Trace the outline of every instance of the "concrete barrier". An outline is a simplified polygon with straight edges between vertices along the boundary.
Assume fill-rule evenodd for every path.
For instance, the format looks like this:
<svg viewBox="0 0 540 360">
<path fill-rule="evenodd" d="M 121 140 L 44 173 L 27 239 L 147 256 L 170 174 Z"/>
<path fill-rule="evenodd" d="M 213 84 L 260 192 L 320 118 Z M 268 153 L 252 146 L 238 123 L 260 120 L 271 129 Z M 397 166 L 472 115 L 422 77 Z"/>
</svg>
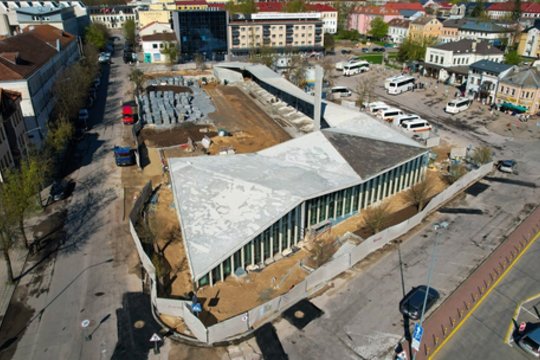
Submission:
<svg viewBox="0 0 540 360">
<path fill-rule="evenodd" d="M 227 339 L 249 331 L 248 317 L 249 317 L 248 313 L 244 313 L 213 325 L 208 328 L 208 342 L 210 344 L 223 341 Z"/>
<path fill-rule="evenodd" d="M 208 334 L 207 329 L 204 325 L 191 311 L 188 304 L 184 304 L 183 318 L 184 322 L 189 329 L 192 333 L 199 341 L 204 343 L 208 343 Z"/>
</svg>

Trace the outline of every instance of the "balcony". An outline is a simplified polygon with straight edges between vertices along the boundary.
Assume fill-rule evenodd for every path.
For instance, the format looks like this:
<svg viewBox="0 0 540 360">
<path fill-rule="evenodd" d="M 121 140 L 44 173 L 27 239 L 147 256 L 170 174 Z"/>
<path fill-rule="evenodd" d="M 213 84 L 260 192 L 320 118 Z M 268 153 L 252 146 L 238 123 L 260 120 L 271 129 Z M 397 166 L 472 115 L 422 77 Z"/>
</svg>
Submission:
<svg viewBox="0 0 540 360">
<path fill-rule="evenodd" d="M 233 45 L 236 46 L 240 45 L 240 40 L 238 39 L 233 39 L 232 42 Z"/>
<path fill-rule="evenodd" d="M 237 37 L 241 34 L 240 33 L 239 31 L 234 31 L 233 29 L 232 34 L 233 37 Z"/>
<path fill-rule="evenodd" d="M 263 45 L 269 45 L 271 43 L 271 39 L 267 38 L 264 38 L 263 41 Z"/>
<path fill-rule="evenodd" d="M 270 36 L 271 32 L 270 29 L 263 29 L 263 36 L 267 37 Z"/>
</svg>

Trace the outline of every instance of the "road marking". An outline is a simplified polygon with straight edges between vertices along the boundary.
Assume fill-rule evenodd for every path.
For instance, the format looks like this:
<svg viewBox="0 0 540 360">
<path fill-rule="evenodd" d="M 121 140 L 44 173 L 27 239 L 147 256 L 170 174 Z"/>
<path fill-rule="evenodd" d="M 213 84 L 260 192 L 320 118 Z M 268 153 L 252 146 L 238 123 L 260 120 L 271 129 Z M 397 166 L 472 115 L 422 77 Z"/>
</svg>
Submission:
<svg viewBox="0 0 540 360">
<path fill-rule="evenodd" d="M 511 319 L 516 319 L 517 322 L 517 320 L 520 312 L 523 305 L 540 297 L 540 293 L 537 294 L 532 296 L 526 299 L 516 306 L 516 308 L 514 311 L 513 318 Z M 512 345 L 509 343 L 514 341 L 511 337 L 511 336 L 514 326 L 513 322 L 512 320 L 510 324 L 508 327 L 505 338 L 504 342 L 510 345 Z M 530 311 L 525 308 L 524 309 L 531 314 L 536 317 L 536 314 L 531 313 Z"/>
<path fill-rule="evenodd" d="M 457 325 L 443 341 L 428 358 L 430 360 L 434 358 L 435 356 L 462 326 L 467 320 L 483 302 L 487 296 L 491 293 L 506 276 L 513 267 L 535 242 L 540 236 L 540 231 L 536 233 L 536 234 L 522 251 L 518 255 L 511 263 L 508 267 L 488 290 L 484 294 L 467 314 Z"/>
</svg>

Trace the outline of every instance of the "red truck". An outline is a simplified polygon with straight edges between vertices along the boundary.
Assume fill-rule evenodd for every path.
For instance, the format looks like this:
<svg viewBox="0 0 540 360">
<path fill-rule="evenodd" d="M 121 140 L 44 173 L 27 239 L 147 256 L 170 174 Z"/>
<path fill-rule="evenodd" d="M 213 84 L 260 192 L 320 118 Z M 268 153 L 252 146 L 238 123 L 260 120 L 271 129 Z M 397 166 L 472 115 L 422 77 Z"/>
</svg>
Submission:
<svg viewBox="0 0 540 360">
<path fill-rule="evenodd" d="M 135 115 L 133 106 L 128 104 L 124 104 L 122 108 L 122 118 L 123 124 L 130 125 L 134 124 L 135 122 Z"/>
</svg>

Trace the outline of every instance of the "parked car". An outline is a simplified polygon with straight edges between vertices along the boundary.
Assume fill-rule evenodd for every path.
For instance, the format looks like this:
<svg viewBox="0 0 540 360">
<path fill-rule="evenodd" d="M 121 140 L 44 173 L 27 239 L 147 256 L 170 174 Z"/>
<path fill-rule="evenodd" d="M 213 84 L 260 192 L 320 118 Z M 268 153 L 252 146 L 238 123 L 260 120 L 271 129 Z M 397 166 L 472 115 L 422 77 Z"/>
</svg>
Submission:
<svg viewBox="0 0 540 360">
<path fill-rule="evenodd" d="M 368 48 L 363 48 L 361 49 L 362 53 L 369 53 L 370 51 L 370 49 Z"/>
<path fill-rule="evenodd" d="M 374 52 L 385 52 L 385 48 L 383 47 L 375 47 L 371 50 Z"/>
<path fill-rule="evenodd" d="M 129 147 L 123 147 L 115 146 L 113 152 L 114 152 L 115 162 L 117 166 L 130 166 L 135 164 L 136 162 L 134 150 Z"/>
<path fill-rule="evenodd" d="M 330 51 L 326 51 L 325 54 L 325 55 L 330 56 L 336 55 L 336 52 L 332 50 L 328 50 Z"/>
<path fill-rule="evenodd" d="M 415 287 L 400 301 L 399 306 L 400 311 L 403 315 L 408 316 L 411 320 L 416 320 L 420 319 L 422 310 L 427 288 L 424 284 L 419 286 Z M 428 293 L 428 295 L 425 312 L 427 312 L 440 297 L 439 292 L 430 286 Z"/>
<path fill-rule="evenodd" d="M 351 50 L 349 49 L 342 49 L 341 52 L 341 54 L 351 54 Z"/>
<path fill-rule="evenodd" d="M 70 180 L 62 179 L 60 180 L 55 180 L 52 185 L 50 190 L 49 197 L 47 203 L 55 202 L 63 200 L 67 198 L 70 194 L 73 189 L 74 183 Z"/>
<path fill-rule="evenodd" d="M 124 104 L 122 108 L 122 118 L 123 124 L 130 125 L 134 124 L 136 119 L 135 116 L 134 107 L 130 104 Z"/>
<path fill-rule="evenodd" d="M 523 323 L 518 328 L 516 324 L 516 330 L 514 333 L 514 339 L 518 346 L 525 351 L 530 354 L 538 358 L 540 357 L 540 323 Z"/>
<path fill-rule="evenodd" d="M 110 53 L 104 52 L 100 53 L 100 54 L 98 58 L 98 62 L 102 64 L 109 63 L 110 63 L 111 57 Z"/>
<path fill-rule="evenodd" d="M 517 162 L 514 160 L 500 160 L 502 161 L 498 161 L 496 165 L 498 170 L 505 173 L 515 174 L 518 175 L 519 173 L 517 167 Z"/>
</svg>

